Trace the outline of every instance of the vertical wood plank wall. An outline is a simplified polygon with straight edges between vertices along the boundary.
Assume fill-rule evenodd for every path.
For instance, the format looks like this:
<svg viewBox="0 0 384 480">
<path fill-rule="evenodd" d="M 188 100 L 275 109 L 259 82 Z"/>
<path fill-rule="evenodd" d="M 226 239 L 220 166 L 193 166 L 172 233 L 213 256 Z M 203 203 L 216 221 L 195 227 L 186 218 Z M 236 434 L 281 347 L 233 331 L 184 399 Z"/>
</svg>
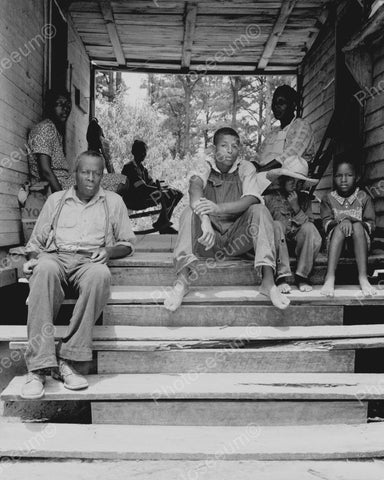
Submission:
<svg viewBox="0 0 384 480">
<path fill-rule="evenodd" d="M 21 240 L 21 230 L 20 213 L 17 198 L 18 190 L 27 178 L 27 165 L 26 144 L 28 133 L 32 127 L 42 119 L 42 112 L 44 88 L 44 44 L 46 40 L 43 35 L 44 17 L 43 1 L 17 0 L 1 0 L 0 5 L 0 174 L 0 248 L 20 244 Z M 77 154 L 86 149 L 86 130 L 88 125 L 89 105 L 90 61 L 82 43 L 69 21 L 68 28 L 68 62 L 70 67 L 68 71 L 68 79 L 71 83 L 73 109 L 67 123 L 66 154 L 71 165 Z M 80 89 L 83 99 L 81 109 L 75 105 L 74 85 Z"/>
<path fill-rule="evenodd" d="M 317 150 L 333 112 L 335 97 L 335 41 L 334 28 L 332 24 L 328 22 L 321 34 L 306 57 L 303 64 L 303 89 L 302 93 L 303 101 L 303 118 L 307 120 L 311 125 L 315 136 Z M 316 191 L 316 195 L 320 198 L 328 191 L 332 188 L 332 163 L 320 183 Z"/>
<path fill-rule="evenodd" d="M 71 83 L 72 103 L 73 105 L 71 114 L 67 121 L 66 136 L 66 157 L 72 166 L 77 155 L 87 149 L 86 135 L 89 119 L 90 80 L 90 61 L 83 44 L 69 21 L 68 28 L 68 58 L 69 70 L 73 72 L 67 76 L 71 77 Z M 80 109 L 75 103 L 75 87 L 79 89 L 83 98 L 82 105 L 83 109 Z"/>
<path fill-rule="evenodd" d="M 41 118 L 42 110 L 42 99 L 44 75 L 44 38 L 41 33 L 44 23 L 43 1 L 38 2 L 27 0 L 1 0 L 0 5 L 0 165 L 0 246 L 19 244 L 21 227 L 17 196 L 20 185 L 27 179 L 27 161 L 25 145 L 28 131 Z"/>
<path fill-rule="evenodd" d="M 365 180 L 368 190 L 374 198 L 377 217 L 377 225 L 380 229 L 384 229 L 384 40 L 381 40 L 380 45 L 373 49 L 373 80 L 372 84 L 374 88 L 369 92 L 366 91 L 367 95 L 367 100 L 365 106 L 365 123 L 364 127 L 365 131 Z"/>
</svg>

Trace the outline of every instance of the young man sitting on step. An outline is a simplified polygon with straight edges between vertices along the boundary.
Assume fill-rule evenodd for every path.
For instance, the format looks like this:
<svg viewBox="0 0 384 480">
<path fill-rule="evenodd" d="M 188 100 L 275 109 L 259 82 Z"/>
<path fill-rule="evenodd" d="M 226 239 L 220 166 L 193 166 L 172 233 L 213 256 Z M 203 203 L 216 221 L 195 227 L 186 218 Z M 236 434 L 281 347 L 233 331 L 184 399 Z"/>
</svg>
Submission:
<svg viewBox="0 0 384 480">
<path fill-rule="evenodd" d="M 181 305 L 183 298 L 187 293 L 190 281 L 190 275 L 196 266 L 199 257 L 213 257 L 221 260 L 225 257 L 241 255 L 253 249 L 255 253 L 254 265 L 256 269 L 261 269 L 262 277 L 260 292 L 268 296 L 277 308 L 284 309 L 289 305 L 290 300 L 278 290 L 274 282 L 274 273 L 276 265 L 276 251 L 274 241 L 274 230 L 272 217 L 263 203 L 262 193 L 270 184 L 266 173 L 257 174 L 254 166 L 249 162 L 239 158 L 240 140 L 238 133 L 230 127 L 218 129 L 214 136 L 214 154 L 207 158 L 206 170 L 191 177 L 189 186 L 190 204 L 183 212 L 180 219 L 179 232 L 174 252 L 174 258 L 177 280 L 172 291 L 167 294 L 164 304 L 168 310 L 174 311 Z"/>
<path fill-rule="evenodd" d="M 110 295 L 110 272 L 107 266 L 108 259 L 128 256 L 133 252 L 132 244 L 134 237 L 126 207 L 120 196 L 113 192 L 104 190 L 99 186 L 103 176 L 104 160 L 100 154 L 92 151 L 87 151 L 79 155 L 76 164 L 76 186 L 67 190 L 55 192 L 49 197 L 40 214 L 27 247 L 30 259 L 24 264 L 24 272 L 30 279 L 30 291 L 28 303 L 28 346 L 25 357 L 29 372 L 20 397 L 27 399 L 41 398 L 44 394 L 45 374 L 52 372 L 53 377 L 63 382 L 65 387 L 72 390 L 82 389 L 88 387 L 87 380 L 76 371 L 71 362 L 84 362 L 92 359 L 92 330 Z M 63 301 L 65 285 L 73 285 L 79 293 L 67 331 L 55 349 L 55 343 L 53 323 Z"/>
</svg>

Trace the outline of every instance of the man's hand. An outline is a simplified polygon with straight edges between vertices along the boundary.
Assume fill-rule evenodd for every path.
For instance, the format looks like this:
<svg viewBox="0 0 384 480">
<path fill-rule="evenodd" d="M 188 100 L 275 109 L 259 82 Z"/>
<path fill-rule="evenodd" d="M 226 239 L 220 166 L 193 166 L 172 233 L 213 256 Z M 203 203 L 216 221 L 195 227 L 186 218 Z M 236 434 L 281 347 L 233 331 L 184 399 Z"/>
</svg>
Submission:
<svg viewBox="0 0 384 480">
<path fill-rule="evenodd" d="M 91 257 L 91 261 L 95 263 L 100 263 L 104 264 L 107 263 L 110 257 L 109 253 L 106 248 L 99 248 L 98 250 L 93 253 Z"/>
<path fill-rule="evenodd" d="M 198 238 L 198 242 L 205 246 L 205 250 L 208 250 L 213 247 L 213 246 L 215 242 L 215 233 L 210 221 L 209 218 L 204 218 L 206 219 L 203 219 L 201 224 L 202 232 L 202 236 Z"/>
<path fill-rule="evenodd" d="M 29 278 L 32 274 L 34 269 L 38 263 L 38 260 L 36 259 L 31 259 L 24 263 L 23 268 L 23 273 L 25 274 L 26 278 Z"/>
<path fill-rule="evenodd" d="M 296 191 L 292 192 L 288 195 L 287 199 L 293 210 L 296 215 L 300 210 L 300 207 L 297 192 L 294 192 Z"/>
<path fill-rule="evenodd" d="M 196 204 L 194 210 L 197 215 L 211 215 L 216 216 L 220 214 L 220 206 L 213 202 L 204 198 L 201 198 Z"/>
<path fill-rule="evenodd" d="M 342 232 L 344 233 L 345 237 L 349 237 L 352 235 L 353 229 L 352 222 L 347 218 L 346 218 L 342 220 L 339 225 Z"/>
</svg>

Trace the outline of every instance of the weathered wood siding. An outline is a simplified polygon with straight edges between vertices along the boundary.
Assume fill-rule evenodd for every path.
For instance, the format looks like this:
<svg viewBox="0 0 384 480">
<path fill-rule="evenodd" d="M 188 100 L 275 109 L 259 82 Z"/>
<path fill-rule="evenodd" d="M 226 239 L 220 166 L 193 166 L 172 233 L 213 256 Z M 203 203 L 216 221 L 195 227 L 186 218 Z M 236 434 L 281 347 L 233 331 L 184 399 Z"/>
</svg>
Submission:
<svg viewBox="0 0 384 480">
<path fill-rule="evenodd" d="M 68 28 L 68 52 L 69 78 L 71 82 L 70 88 L 72 95 L 73 108 L 67 122 L 66 135 L 66 154 L 68 160 L 72 166 L 77 155 L 87 149 L 86 135 L 89 119 L 90 81 L 90 61 L 81 40 L 69 21 Z M 81 98 L 81 108 L 75 104 L 75 87 L 80 90 Z"/>
<path fill-rule="evenodd" d="M 20 185 L 27 179 L 27 161 L 25 144 L 28 132 L 32 125 L 41 119 L 42 109 L 42 98 L 44 78 L 44 15 L 43 2 L 26 0 L 1 0 L 0 5 L 0 157 L 0 246 L 19 244 L 21 227 L 17 196 Z"/>
<path fill-rule="evenodd" d="M 375 199 L 375 205 L 377 216 L 377 226 L 384 231 L 384 41 L 381 41 L 381 45 L 377 47 L 373 50 L 373 88 L 369 91 L 365 91 L 367 99 L 365 106 L 365 181 L 367 185 L 367 189 Z"/>
<path fill-rule="evenodd" d="M 0 186 L 0 246 L 18 245 L 21 241 L 21 224 L 17 194 L 21 185 L 27 178 L 27 170 L 26 141 L 29 130 L 42 119 L 43 96 L 45 88 L 44 81 L 44 50 L 46 39 L 44 35 L 44 2 L 25 0 L 1 0 L 0 5 Z M 67 82 L 72 93 L 73 109 L 68 121 L 66 139 L 66 155 L 71 164 L 77 154 L 86 148 L 86 131 L 88 123 L 90 71 L 90 64 L 88 56 L 80 39 L 69 21 L 68 28 L 68 62 L 69 66 Z M 81 91 L 81 109 L 75 103 L 75 86 Z"/>
<path fill-rule="evenodd" d="M 334 109 L 335 95 L 335 58 L 336 54 L 335 45 L 335 36 L 334 27 L 331 22 L 327 22 L 322 31 L 319 37 L 306 57 L 302 66 L 303 82 L 302 92 L 303 102 L 303 118 L 307 120 L 311 125 L 313 129 L 316 141 L 316 149 L 318 148 L 332 115 Z M 331 189 L 332 185 L 332 163 L 318 186 L 316 194 L 321 198 L 323 194 Z"/>
</svg>

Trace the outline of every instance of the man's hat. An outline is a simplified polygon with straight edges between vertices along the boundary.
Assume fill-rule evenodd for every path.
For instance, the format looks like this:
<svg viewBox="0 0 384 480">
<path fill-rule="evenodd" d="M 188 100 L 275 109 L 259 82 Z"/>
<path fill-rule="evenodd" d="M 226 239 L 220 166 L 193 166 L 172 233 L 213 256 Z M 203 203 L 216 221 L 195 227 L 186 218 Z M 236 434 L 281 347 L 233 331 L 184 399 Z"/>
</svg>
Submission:
<svg viewBox="0 0 384 480">
<path fill-rule="evenodd" d="M 287 158 L 284 162 L 284 167 L 273 169 L 267 172 L 267 178 L 272 181 L 277 178 L 281 176 L 285 176 L 302 180 L 316 185 L 319 181 L 318 179 L 308 178 L 308 164 L 304 158 L 294 155 Z"/>
</svg>

